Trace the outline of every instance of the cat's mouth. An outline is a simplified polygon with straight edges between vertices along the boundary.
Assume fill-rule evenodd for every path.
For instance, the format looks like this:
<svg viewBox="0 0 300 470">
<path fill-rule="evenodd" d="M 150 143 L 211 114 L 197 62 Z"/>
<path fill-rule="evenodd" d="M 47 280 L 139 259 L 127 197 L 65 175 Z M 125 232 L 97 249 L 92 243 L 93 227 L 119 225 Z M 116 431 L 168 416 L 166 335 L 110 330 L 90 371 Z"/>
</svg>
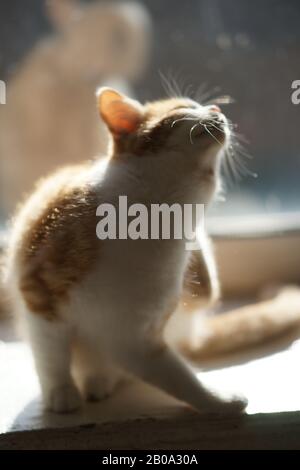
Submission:
<svg viewBox="0 0 300 470">
<path fill-rule="evenodd" d="M 210 112 L 206 117 L 199 120 L 198 132 L 197 133 L 199 138 L 204 138 L 209 141 L 207 142 L 219 144 L 220 146 L 224 145 L 229 137 L 230 132 L 227 120 L 225 116 L 220 112 Z"/>
</svg>

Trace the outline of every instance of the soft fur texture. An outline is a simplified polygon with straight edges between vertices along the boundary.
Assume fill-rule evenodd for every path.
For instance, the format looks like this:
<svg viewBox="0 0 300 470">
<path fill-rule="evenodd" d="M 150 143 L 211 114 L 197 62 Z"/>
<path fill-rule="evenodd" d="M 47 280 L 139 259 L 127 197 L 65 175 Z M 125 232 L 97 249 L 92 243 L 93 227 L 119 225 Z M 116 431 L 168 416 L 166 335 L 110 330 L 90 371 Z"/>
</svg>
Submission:
<svg viewBox="0 0 300 470">
<path fill-rule="evenodd" d="M 77 386 L 87 399 L 100 399 L 110 394 L 121 378 L 133 376 L 148 382 L 202 412 L 241 413 L 246 405 L 246 399 L 239 397 L 222 397 L 204 387 L 187 365 L 167 344 L 164 336 L 166 323 L 180 303 L 188 309 L 190 303 L 202 305 L 218 295 L 218 286 L 212 256 L 204 232 L 199 239 L 202 249 L 197 254 L 186 251 L 184 239 L 156 240 L 97 240 L 96 235 L 96 210 L 101 201 L 117 205 L 119 195 L 128 196 L 128 205 L 139 202 L 149 207 L 151 203 L 209 204 L 218 186 L 220 159 L 230 137 L 226 118 L 217 107 L 201 105 L 187 98 L 173 98 L 143 105 L 109 88 L 101 88 L 98 94 L 99 111 L 110 131 L 111 142 L 108 160 L 64 170 L 42 183 L 24 205 L 15 220 L 8 253 L 7 272 L 7 284 L 15 303 L 15 307 L 25 320 L 46 407 L 57 412 L 67 412 L 77 408 L 81 402 Z"/>
</svg>

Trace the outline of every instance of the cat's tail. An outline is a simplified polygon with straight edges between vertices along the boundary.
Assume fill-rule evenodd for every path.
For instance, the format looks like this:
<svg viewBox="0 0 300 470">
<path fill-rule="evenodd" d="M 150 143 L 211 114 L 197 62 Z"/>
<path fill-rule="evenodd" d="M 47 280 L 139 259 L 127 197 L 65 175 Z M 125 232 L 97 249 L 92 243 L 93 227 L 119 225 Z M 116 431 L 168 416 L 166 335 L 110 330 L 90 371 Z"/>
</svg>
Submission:
<svg viewBox="0 0 300 470">
<path fill-rule="evenodd" d="M 300 331 L 300 289 L 296 287 L 288 287 L 281 290 L 277 296 L 271 300 L 265 301 L 235 309 L 227 313 L 208 318 L 202 326 L 204 327 L 204 334 L 194 339 L 190 345 L 184 344 L 184 354 L 195 360 L 207 359 L 230 353 L 235 353 L 266 342 L 288 333 Z"/>
</svg>

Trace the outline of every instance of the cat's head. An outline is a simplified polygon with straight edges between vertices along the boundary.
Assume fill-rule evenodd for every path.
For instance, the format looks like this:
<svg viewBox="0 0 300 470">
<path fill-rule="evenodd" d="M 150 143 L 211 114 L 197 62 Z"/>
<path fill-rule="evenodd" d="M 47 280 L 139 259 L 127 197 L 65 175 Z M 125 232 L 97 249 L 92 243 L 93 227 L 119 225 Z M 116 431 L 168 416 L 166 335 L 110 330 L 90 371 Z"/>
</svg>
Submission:
<svg viewBox="0 0 300 470">
<path fill-rule="evenodd" d="M 115 158 L 122 159 L 130 157 L 138 159 L 151 159 L 154 165 L 161 161 L 178 172 L 179 177 L 188 178 L 192 181 L 201 181 L 210 193 L 214 193 L 218 180 L 222 151 L 228 144 L 230 137 L 230 132 L 227 119 L 218 107 L 214 105 L 204 106 L 188 98 L 171 98 L 148 103 L 144 105 L 121 94 L 111 88 L 100 88 L 97 93 L 99 111 L 111 134 L 113 143 L 112 152 Z"/>
<path fill-rule="evenodd" d="M 60 55 L 60 62 L 65 74 L 88 79 L 93 83 L 100 77 L 120 77 L 124 79 L 135 80 L 141 77 L 148 62 L 151 44 L 151 19 L 147 10 L 142 4 L 132 1 L 123 1 L 115 2 L 105 1 L 83 2 L 79 0 L 48 0 L 46 4 L 48 16 L 58 33 L 59 42 L 56 53 Z"/>
</svg>

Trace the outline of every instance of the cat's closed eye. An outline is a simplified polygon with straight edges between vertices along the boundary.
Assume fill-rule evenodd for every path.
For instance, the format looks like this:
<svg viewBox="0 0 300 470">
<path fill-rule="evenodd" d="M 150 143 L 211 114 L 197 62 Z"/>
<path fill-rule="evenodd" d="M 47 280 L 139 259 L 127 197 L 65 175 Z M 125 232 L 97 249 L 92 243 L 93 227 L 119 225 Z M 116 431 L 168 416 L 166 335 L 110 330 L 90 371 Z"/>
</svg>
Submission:
<svg viewBox="0 0 300 470">
<path fill-rule="evenodd" d="M 198 109 L 198 105 L 194 104 L 190 103 L 192 104 L 184 105 L 179 105 L 173 108 L 174 112 L 176 110 L 183 110 L 188 111 L 190 109 Z"/>
</svg>

